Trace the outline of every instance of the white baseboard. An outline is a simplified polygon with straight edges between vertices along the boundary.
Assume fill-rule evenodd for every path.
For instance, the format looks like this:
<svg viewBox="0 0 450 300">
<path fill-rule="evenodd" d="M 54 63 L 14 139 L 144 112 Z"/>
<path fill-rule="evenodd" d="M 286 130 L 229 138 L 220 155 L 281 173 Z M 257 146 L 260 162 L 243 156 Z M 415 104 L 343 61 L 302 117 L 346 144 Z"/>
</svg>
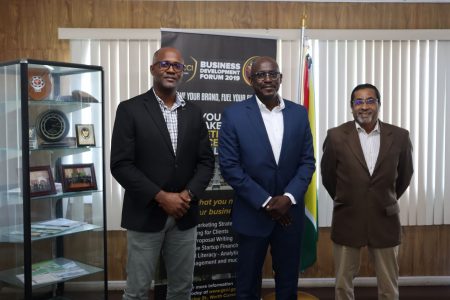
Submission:
<svg viewBox="0 0 450 300">
<path fill-rule="evenodd" d="M 399 277 L 399 286 L 450 286 L 450 276 L 416 276 L 412 277 Z M 102 292 L 104 283 L 100 280 L 95 282 L 65 282 L 65 289 L 68 291 L 85 291 Z M 299 288 L 330 288 L 334 287 L 334 278 L 300 278 L 298 284 Z M 354 283 L 354 285 L 358 287 L 376 287 L 376 277 L 356 277 Z M 125 287 L 126 281 L 121 280 L 119 281 L 108 281 L 108 291 L 122 291 Z M 262 279 L 262 288 L 274 288 L 275 284 L 273 279 Z"/>
<path fill-rule="evenodd" d="M 399 286 L 446 286 L 450 285 L 450 276 L 408 276 L 404 277 L 399 277 Z M 298 282 L 298 286 L 307 288 L 324 287 L 334 287 L 335 282 L 335 278 L 300 278 Z M 376 277 L 356 277 L 354 280 L 354 286 L 359 287 L 376 287 L 377 285 Z M 263 279 L 262 287 L 267 288 L 271 288 L 275 287 L 275 283 L 273 279 Z"/>
<path fill-rule="evenodd" d="M 450 276 L 407 276 L 399 278 L 399 286 L 450 286 Z M 335 279 L 333 278 L 300 278 L 298 282 L 298 287 L 311 288 L 330 287 L 334 287 Z M 375 277 L 357 277 L 354 281 L 354 285 L 358 287 L 375 287 L 377 283 Z M 108 281 L 108 290 L 123 290 L 125 286 L 126 281 Z M 262 279 L 262 288 L 274 288 L 275 284 L 274 279 Z"/>
</svg>

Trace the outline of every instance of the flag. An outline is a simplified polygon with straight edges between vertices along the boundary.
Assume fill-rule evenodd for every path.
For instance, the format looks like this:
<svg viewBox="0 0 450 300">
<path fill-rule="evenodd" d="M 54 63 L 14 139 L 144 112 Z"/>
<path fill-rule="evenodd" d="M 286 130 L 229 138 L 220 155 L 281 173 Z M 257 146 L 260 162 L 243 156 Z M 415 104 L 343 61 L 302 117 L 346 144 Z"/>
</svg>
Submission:
<svg viewBox="0 0 450 300">
<path fill-rule="evenodd" d="M 301 258 L 301 265 L 300 267 L 302 271 L 314 264 L 316 257 L 318 234 L 318 225 L 317 221 L 318 215 L 317 211 L 318 204 L 317 195 L 316 172 L 313 175 L 311 182 L 305 195 L 305 224 L 302 247 Z M 304 62 L 303 81 L 302 92 L 303 90 L 303 104 L 307 110 L 313 139 L 313 145 L 316 149 L 315 104 L 314 99 L 314 92 L 312 66 L 312 60 L 309 54 L 306 54 Z"/>
</svg>

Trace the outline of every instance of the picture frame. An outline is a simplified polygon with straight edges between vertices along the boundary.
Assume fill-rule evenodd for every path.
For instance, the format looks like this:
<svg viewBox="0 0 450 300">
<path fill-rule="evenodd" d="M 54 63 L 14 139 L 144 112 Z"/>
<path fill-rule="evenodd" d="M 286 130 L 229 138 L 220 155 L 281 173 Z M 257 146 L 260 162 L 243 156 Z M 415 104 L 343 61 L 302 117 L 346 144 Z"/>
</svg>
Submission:
<svg viewBox="0 0 450 300">
<path fill-rule="evenodd" d="M 94 124 L 76 124 L 75 126 L 76 136 L 77 146 L 80 147 L 94 146 L 96 145 L 95 140 L 94 128 Z"/>
<path fill-rule="evenodd" d="M 73 192 L 89 190 L 97 190 L 97 185 L 96 181 L 94 163 L 89 163 L 87 164 L 65 164 L 61 165 L 61 172 L 62 186 L 63 192 Z"/>
<path fill-rule="evenodd" d="M 50 166 L 38 166 L 30 167 L 30 196 L 33 197 L 48 195 L 56 194 L 55 184 L 54 181 Z"/>
</svg>

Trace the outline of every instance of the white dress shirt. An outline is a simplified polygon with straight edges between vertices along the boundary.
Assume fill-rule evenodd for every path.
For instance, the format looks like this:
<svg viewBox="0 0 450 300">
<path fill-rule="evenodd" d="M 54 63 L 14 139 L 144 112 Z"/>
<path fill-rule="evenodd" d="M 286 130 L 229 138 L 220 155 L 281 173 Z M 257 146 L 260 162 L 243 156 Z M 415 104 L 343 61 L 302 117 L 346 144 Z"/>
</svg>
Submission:
<svg viewBox="0 0 450 300">
<path fill-rule="evenodd" d="M 258 106 L 260 110 L 267 134 L 271 145 L 272 150 L 276 163 L 278 164 L 280 156 L 283 139 L 284 127 L 283 110 L 285 106 L 284 100 L 278 96 L 279 104 L 270 111 L 263 102 L 255 95 L 257 102 Z M 296 201 L 292 194 L 288 193 L 283 194 L 288 196 L 293 204 L 296 204 Z M 270 197 L 261 205 L 264 207 L 272 197 Z"/>
<path fill-rule="evenodd" d="M 380 128 L 378 120 L 375 127 L 369 134 L 356 122 L 355 122 L 359 137 L 361 145 L 367 166 L 369 170 L 370 175 L 374 174 L 373 173 L 378 156 L 380 147 Z"/>
</svg>

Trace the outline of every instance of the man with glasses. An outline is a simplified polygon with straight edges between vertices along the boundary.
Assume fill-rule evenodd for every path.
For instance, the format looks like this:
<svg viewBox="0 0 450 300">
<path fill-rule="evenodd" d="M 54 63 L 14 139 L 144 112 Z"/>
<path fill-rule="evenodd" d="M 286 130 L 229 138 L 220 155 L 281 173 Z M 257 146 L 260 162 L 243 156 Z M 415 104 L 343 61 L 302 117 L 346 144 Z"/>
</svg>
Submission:
<svg viewBox="0 0 450 300">
<path fill-rule="evenodd" d="M 219 136 L 219 159 L 222 176 L 235 191 L 232 213 L 232 225 L 238 236 L 238 258 L 236 274 L 237 299 L 260 300 L 261 292 L 262 268 L 269 245 L 271 250 L 273 268 L 275 277 L 275 291 L 277 300 L 297 299 L 297 290 L 304 219 L 304 196 L 315 169 L 315 162 L 312 138 L 307 113 L 305 108 L 279 96 L 278 92 L 282 79 L 278 65 L 275 60 L 269 57 L 258 57 L 251 67 L 251 83 L 255 93 L 253 97 L 230 106 L 224 111 Z"/>
<path fill-rule="evenodd" d="M 357 275 L 360 265 L 360 248 L 368 246 L 369 256 L 374 265 L 378 283 L 378 299 L 399 299 L 398 282 L 399 269 L 397 260 L 401 234 L 398 200 L 408 187 L 413 173 L 412 148 L 408 131 L 380 121 L 378 115 L 381 104 L 379 90 L 371 84 L 362 84 L 355 87 L 351 94 L 350 103 L 354 120 L 329 130 L 323 146 L 323 156 L 321 162 L 321 171 L 323 183 L 334 202 L 333 217 L 331 235 L 336 276 L 335 299 L 354 299 L 353 278 Z"/>
<path fill-rule="evenodd" d="M 214 158 L 201 110 L 193 104 L 182 99 L 177 90 L 182 78 L 184 68 L 183 59 L 179 51 L 173 48 L 162 48 L 155 52 L 150 70 L 153 77 L 153 87 L 145 93 L 123 102 L 118 107 L 112 136 L 111 153 L 111 173 L 125 190 L 123 205 L 121 226 L 127 229 L 128 255 L 126 288 L 123 296 L 123 300 L 148 299 L 148 293 L 161 252 L 164 259 L 168 278 L 167 299 L 189 300 L 192 287 L 198 216 L 198 199 L 207 186 L 213 174 Z"/>
</svg>

